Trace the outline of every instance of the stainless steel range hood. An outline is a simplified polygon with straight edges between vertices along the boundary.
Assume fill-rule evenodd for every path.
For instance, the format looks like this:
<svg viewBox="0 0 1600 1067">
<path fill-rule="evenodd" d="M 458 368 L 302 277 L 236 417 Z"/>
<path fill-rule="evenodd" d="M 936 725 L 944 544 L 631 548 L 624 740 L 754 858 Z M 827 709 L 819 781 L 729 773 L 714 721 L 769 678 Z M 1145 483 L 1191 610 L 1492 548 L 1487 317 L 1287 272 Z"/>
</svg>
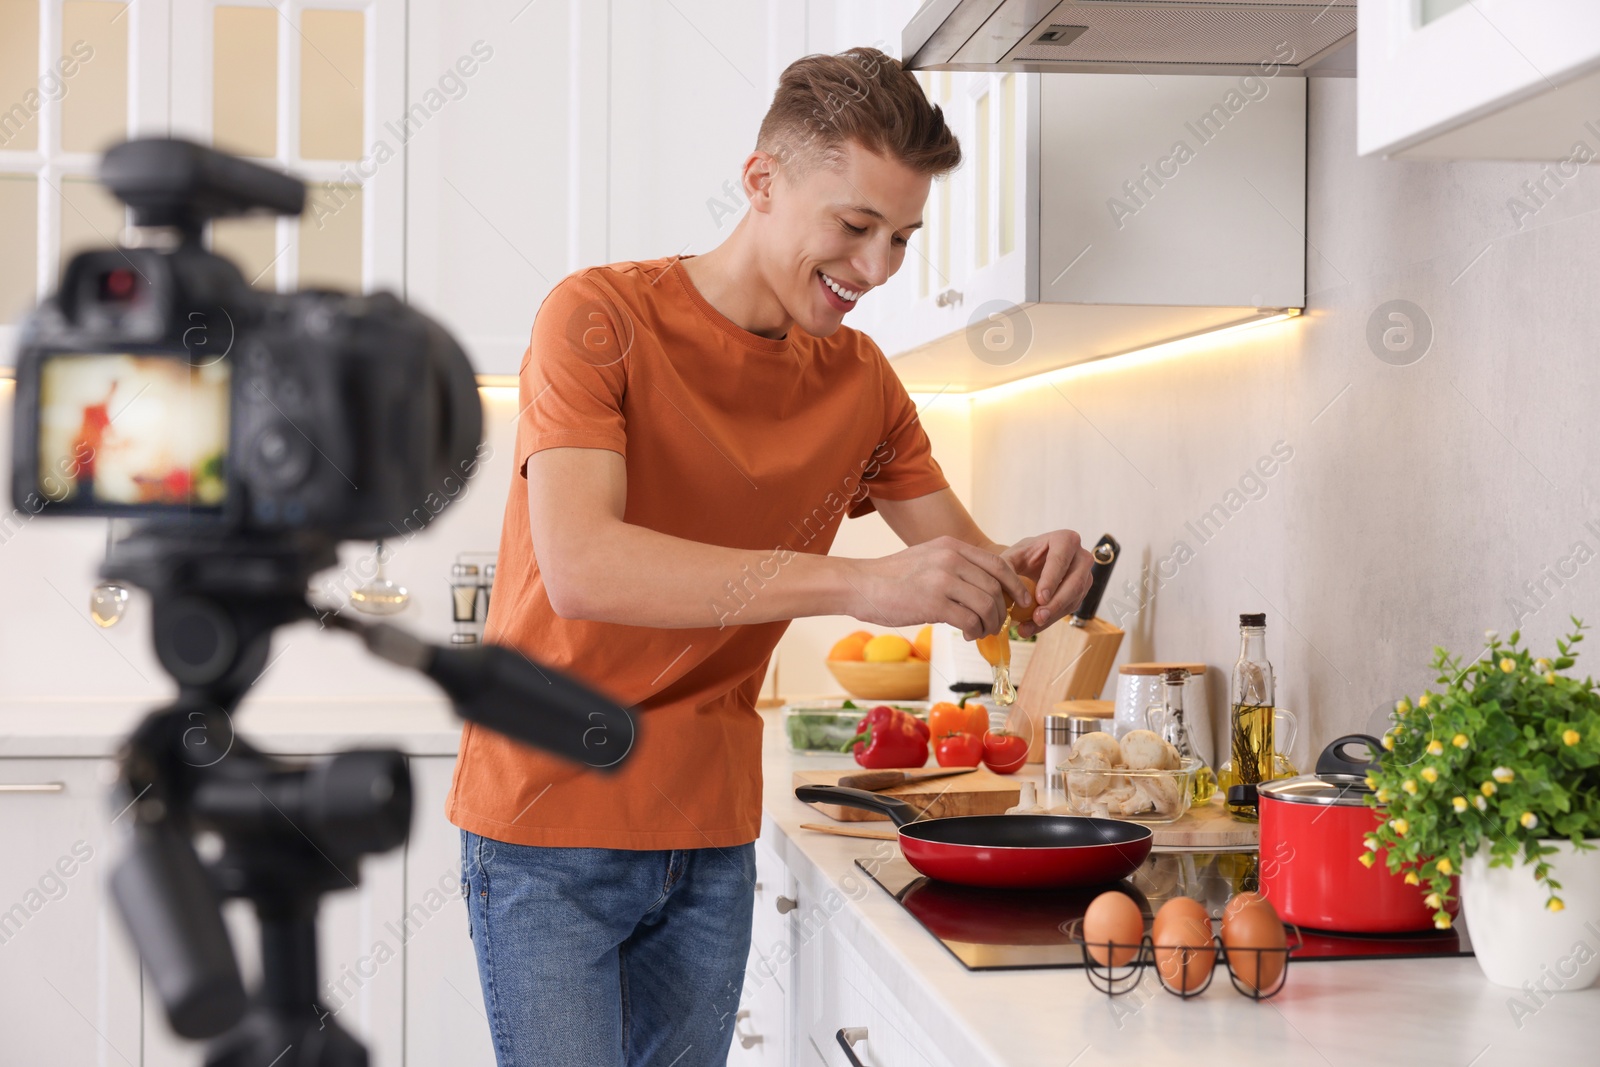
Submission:
<svg viewBox="0 0 1600 1067">
<path fill-rule="evenodd" d="M 1356 0 L 1258 0 L 1254 3 L 1204 0 L 927 0 L 904 29 L 902 54 L 909 69 L 1027 71 L 1032 72 L 1257 75 L 1270 74 L 1355 76 Z"/>
</svg>

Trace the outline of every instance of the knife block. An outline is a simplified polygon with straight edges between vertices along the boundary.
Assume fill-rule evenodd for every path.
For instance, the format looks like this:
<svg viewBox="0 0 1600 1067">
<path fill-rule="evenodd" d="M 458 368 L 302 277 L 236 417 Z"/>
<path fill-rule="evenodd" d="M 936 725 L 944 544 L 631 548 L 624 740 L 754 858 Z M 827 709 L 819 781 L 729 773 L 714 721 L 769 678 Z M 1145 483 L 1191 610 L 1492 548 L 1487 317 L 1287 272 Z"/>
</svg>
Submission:
<svg viewBox="0 0 1600 1067">
<path fill-rule="evenodd" d="M 1017 708 L 1020 712 L 1013 727 L 1029 737 L 1028 763 L 1042 763 L 1044 758 L 1045 716 L 1053 712 L 1056 704 L 1064 700 L 1099 698 L 1103 692 L 1124 635 L 1123 630 L 1097 617 L 1080 627 L 1074 626 L 1066 618 L 1038 634 L 1034 651 L 1018 687 Z"/>
</svg>

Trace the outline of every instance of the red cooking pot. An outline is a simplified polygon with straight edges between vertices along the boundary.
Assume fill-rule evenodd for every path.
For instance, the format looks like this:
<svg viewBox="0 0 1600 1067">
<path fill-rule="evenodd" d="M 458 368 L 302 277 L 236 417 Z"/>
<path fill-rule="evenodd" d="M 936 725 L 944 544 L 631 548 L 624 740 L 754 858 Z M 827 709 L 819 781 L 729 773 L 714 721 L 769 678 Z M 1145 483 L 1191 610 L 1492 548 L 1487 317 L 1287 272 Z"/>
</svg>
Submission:
<svg viewBox="0 0 1600 1067">
<path fill-rule="evenodd" d="M 1434 910 L 1423 902 L 1424 893 L 1389 871 L 1382 851 L 1369 869 L 1358 861 L 1367 850 L 1364 841 L 1385 815 L 1365 803 L 1371 791 L 1364 781 L 1381 748 L 1378 739 L 1358 734 L 1337 738 L 1320 754 L 1315 774 L 1263 783 L 1257 787 L 1260 834 L 1260 887 L 1284 921 L 1315 929 L 1349 933 L 1378 934 L 1432 930 Z M 1364 759 L 1351 754 L 1357 748 L 1366 748 Z"/>
</svg>

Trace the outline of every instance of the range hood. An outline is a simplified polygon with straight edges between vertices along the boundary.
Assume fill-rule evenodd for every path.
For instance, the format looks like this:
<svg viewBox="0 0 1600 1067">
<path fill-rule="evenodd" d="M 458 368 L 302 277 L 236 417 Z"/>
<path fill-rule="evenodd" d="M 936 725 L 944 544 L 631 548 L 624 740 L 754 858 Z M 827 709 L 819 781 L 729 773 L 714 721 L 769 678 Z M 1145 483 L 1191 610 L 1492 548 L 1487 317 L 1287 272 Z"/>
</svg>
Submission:
<svg viewBox="0 0 1600 1067">
<path fill-rule="evenodd" d="M 909 22 L 903 34 L 902 53 L 907 68 L 941 70 L 1003 70 L 1052 73 L 1103 73 L 1256 75 L 1269 74 L 1354 76 L 1357 0 L 1258 0 L 1254 2 L 1204 0 L 927 0 Z"/>
</svg>

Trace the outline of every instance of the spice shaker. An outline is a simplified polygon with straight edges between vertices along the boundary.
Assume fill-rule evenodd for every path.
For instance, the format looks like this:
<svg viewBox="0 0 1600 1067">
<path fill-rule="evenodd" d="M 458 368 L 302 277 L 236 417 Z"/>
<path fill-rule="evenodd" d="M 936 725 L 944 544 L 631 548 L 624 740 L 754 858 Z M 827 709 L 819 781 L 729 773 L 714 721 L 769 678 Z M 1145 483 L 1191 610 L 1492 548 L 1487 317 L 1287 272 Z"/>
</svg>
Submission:
<svg viewBox="0 0 1600 1067">
<path fill-rule="evenodd" d="M 480 621 L 479 608 L 482 598 L 478 564 L 458 563 L 452 564 L 450 577 L 452 616 L 454 627 L 450 640 L 452 644 L 477 644 L 480 640 L 478 625 Z"/>
</svg>

